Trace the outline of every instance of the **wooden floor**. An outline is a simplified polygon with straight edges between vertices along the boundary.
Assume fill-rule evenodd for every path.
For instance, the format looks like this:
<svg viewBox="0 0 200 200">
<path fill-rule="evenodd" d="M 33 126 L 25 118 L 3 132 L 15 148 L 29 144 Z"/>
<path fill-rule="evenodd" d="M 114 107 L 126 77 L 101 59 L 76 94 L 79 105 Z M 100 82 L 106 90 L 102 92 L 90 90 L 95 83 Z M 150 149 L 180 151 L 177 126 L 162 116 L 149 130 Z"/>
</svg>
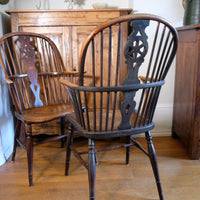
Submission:
<svg viewBox="0 0 200 200">
<path fill-rule="evenodd" d="M 73 200 L 88 200 L 88 187 L 87 172 L 85 168 L 72 156 L 70 171 L 69 177 L 64 176 L 64 172 L 65 150 L 60 148 L 60 143 L 56 142 L 35 147 L 34 154 L 34 186 L 30 188 L 28 185 L 27 171 L 26 154 L 22 149 L 18 149 L 17 155 L 15 163 L 9 161 L 0 168 L 0 198 L 3 200 Z M 148 158 L 141 152 L 137 149 L 133 147 L 131 151 L 131 161 L 127 167 L 124 163 L 125 158 L 124 149 L 120 149 L 116 150 L 98 153 L 99 165 L 97 166 L 96 187 L 96 200 L 156 200 L 158 197 L 153 175 Z M 153 138 L 154 144 L 157 151 L 158 161 L 165 200 L 200 200 L 200 161 L 193 161 L 189 159 L 184 148 L 177 139 L 173 139 L 169 137 L 161 137 L 159 138 Z M 88 142 L 82 141 L 76 141 L 76 144 L 82 148 Z M 145 145 L 146 143 L 144 138 L 137 139 Z M 97 145 L 103 146 L 103 142 L 98 142 Z M 106 145 L 110 145 L 108 141 Z"/>
</svg>

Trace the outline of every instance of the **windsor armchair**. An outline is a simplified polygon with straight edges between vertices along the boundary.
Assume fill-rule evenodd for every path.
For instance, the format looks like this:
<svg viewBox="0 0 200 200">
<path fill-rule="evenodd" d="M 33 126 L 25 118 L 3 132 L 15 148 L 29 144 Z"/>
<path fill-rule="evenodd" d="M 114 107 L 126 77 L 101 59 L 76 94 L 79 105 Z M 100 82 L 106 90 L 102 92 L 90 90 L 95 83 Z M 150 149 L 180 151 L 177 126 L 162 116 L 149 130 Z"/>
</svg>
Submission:
<svg viewBox="0 0 200 200">
<path fill-rule="evenodd" d="M 75 81 L 76 72 L 69 72 L 65 71 L 60 54 L 55 44 L 46 36 L 34 33 L 17 32 L 19 33 L 9 33 L 3 36 L 0 40 L 0 62 L 5 74 L 5 80 L 8 86 L 11 98 L 14 106 L 16 121 L 14 145 L 12 160 L 15 160 L 16 149 L 18 144 L 27 151 L 28 169 L 29 185 L 33 186 L 33 174 L 32 170 L 33 166 L 33 146 L 35 145 L 57 140 L 62 140 L 62 147 L 67 136 L 65 132 L 65 115 L 73 111 L 72 105 L 71 105 L 66 90 L 59 82 L 60 77 L 66 78 L 69 81 Z M 45 123 L 56 119 L 60 119 L 60 130 L 55 134 L 53 134 L 49 137 L 44 137 L 44 134 L 32 134 L 32 128 L 33 124 Z M 23 127 L 22 125 L 25 125 L 25 131 Z M 37 140 L 33 139 L 37 136 Z M 46 133 L 48 134 L 49 129 Z"/>
<path fill-rule="evenodd" d="M 79 80 L 78 84 L 73 84 L 65 80 L 61 79 L 61 83 L 67 87 L 73 104 L 75 113 L 66 117 L 72 123 L 72 128 L 67 141 L 67 155 L 66 176 L 69 172 L 71 150 L 81 162 L 88 169 L 89 185 L 89 200 L 95 200 L 95 155 L 98 151 L 126 147 L 126 164 L 129 163 L 130 146 L 134 145 L 144 152 L 149 158 L 152 166 L 160 199 L 164 200 L 159 174 L 156 155 L 150 131 L 154 128 L 153 118 L 160 91 L 175 55 L 177 47 L 177 32 L 170 23 L 160 17 L 148 14 L 134 14 L 113 19 L 98 26 L 89 36 L 83 46 L 80 57 L 79 74 Z M 73 134 L 74 128 L 79 132 L 81 136 L 88 138 L 88 162 L 82 159 L 82 152 L 78 152 L 73 147 Z M 124 137 L 127 143 L 105 149 L 96 149 L 94 141 L 99 139 L 114 138 L 116 137 Z M 147 142 L 147 150 L 133 137 L 144 132 Z M 93 78 L 92 85 L 88 86 L 87 76 L 89 73 Z M 127 34 L 127 42 L 121 39 L 123 34 Z M 117 31 L 119 37 L 112 37 L 117 34 L 112 34 Z"/>
</svg>

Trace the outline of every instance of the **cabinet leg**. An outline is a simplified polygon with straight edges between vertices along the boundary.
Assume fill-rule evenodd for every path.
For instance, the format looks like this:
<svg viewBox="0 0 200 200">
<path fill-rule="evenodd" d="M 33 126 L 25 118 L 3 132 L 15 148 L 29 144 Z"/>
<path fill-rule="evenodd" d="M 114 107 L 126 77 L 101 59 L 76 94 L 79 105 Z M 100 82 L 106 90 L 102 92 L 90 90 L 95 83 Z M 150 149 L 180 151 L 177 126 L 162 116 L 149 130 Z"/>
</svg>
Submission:
<svg viewBox="0 0 200 200">
<path fill-rule="evenodd" d="M 174 130 L 173 132 L 172 130 L 172 138 L 175 139 L 179 138 L 179 137 Z"/>
</svg>

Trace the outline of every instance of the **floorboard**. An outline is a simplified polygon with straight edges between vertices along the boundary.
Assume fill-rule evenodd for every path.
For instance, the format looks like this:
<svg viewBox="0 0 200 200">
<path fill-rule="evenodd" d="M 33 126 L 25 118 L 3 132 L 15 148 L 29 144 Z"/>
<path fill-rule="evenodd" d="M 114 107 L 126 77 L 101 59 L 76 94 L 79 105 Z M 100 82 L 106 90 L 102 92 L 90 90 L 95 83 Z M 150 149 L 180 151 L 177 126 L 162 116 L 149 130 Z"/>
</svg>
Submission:
<svg viewBox="0 0 200 200">
<path fill-rule="evenodd" d="M 8 160 L 6 164 L 0 167 L 0 198 L 3 200 L 52 200 L 88 200 L 88 187 L 87 172 L 85 168 L 72 156 L 69 176 L 64 176 L 65 149 L 60 148 L 60 143 L 55 142 L 42 145 L 36 146 L 34 150 L 34 158 L 33 177 L 34 187 L 28 187 L 26 152 L 19 148 L 18 149 L 15 163 Z M 157 200 L 158 196 L 150 163 L 147 157 L 139 150 L 134 147 L 131 149 L 130 164 L 125 166 L 125 149 L 120 149 L 98 153 L 99 164 L 96 170 L 96 200 Z M 157 152 L 160 174 L 165 200 L 200 200 L 200 160 L 190 160 L 186 151 L 178 139 L 173 139 L 170 137 L 154 137 L 153 141 Z M 74 144 L 81 148 L 85 148 L 88 141 L 80 140 L 76 140 Z M 97 141 L 96 146 L 110 145 L 110 141 L 105 142 Z M 144 138 L 137 138 L 145 147 L 146 143 Z"/>
</svg>

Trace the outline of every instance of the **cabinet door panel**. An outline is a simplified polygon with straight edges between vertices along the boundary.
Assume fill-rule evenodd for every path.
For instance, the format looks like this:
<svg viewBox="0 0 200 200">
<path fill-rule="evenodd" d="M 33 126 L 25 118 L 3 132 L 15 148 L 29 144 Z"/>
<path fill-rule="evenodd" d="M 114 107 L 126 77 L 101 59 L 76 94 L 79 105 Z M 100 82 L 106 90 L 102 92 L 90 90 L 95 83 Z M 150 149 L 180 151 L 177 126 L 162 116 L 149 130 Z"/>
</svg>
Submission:
<svg viewBox="0 0 200 200">
<path fill-rule="evenodd" d="M 72 29 L 72 43 L 71 47 L 72 49 L 73 65 L 76 70 L 78 70 L 79 58 L 82 46 L 84 43 L 86 39 L 94 28 L 96 27 L 94 26 L 73 26 Z"/>
<path fill-rule="evenodd" d="M 63 60 L 66 70 L 72 70 L 73 68 L 73 59 L 71 47 L 71 27 L 32 27 L 28 26 L 30 27 L 23 27 L 19 30 L 21 31 L 30 32 L 35 32 L 46 35 L 48 37 L 53 40 L 60 52 L 63 59 Z"/>
</svg>

